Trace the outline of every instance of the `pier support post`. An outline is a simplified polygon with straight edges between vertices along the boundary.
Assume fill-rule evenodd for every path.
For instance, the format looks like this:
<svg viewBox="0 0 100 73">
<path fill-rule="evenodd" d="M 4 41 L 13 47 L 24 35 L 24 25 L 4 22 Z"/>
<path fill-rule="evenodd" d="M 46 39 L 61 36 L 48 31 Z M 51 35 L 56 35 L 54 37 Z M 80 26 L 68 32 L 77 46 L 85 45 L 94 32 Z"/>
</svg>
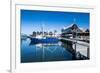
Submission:
<svg viewBox="0 0 100 73">
<path fill-rule="evenodd" d="M 75 60 L 76 58 L 76 45 L 77 41 L 73 42 L 74 46 L 73 45 L 74 55 L 73 53 Z"/>
<path fill-rule="evenodd" d="M 90 51 L 88 46 L 87 51 L 87 58 L 90 59 Z"/>
</svg>

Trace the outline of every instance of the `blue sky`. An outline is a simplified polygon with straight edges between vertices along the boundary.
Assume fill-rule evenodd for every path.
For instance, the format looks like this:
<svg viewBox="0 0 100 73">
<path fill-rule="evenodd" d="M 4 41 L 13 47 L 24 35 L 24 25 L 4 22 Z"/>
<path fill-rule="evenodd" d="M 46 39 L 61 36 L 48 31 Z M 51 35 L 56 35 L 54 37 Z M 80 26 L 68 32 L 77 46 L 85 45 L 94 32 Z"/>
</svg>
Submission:
<svg viewBox="0 0 100 73">
<path fill-rule="evenodd" d="M 61 33 L 61 29 L 70 25 L 73 23 L 76 23 L 80 28 L 84 28 L 85 29 L 89 28 L 89 26 L 90 22 L 89 24 L 90 17 L 89 13 L 85 13 L 73 12 L 63 12 L 49 11 L 41 11 L 37 10 L 39 11 L 33 10 L 21 10 L 21 33 L 28 34 L 32 34 L 33 31 L 41 31 L 41 28 L 43 25 L 44 31 L 50 32 L 51 31 L 57 30 L 58 33 Z"/>
</svg>

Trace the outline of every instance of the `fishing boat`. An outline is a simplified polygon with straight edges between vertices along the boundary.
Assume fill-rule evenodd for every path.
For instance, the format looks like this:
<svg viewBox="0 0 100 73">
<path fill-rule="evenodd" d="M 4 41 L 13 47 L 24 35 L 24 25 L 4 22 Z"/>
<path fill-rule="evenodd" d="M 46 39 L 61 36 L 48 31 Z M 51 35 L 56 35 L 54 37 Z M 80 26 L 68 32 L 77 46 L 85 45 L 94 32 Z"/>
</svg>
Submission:
<svg viewBox="0 0 100 73">
<path fill-rule="evenodd" d="M 44 37 L 44 34 L 42 33 L 41 37 L 40 35 L 35 37 L 30 37 L 31 41 L 31 43 L 58 43 L 59 41 L 60 40 L 56 37 Z M 43 25 L 41 29 L 43 30 L 41 31 L 44 32 L 43 27 Z"/>
<path fill-rule="evenodd" d="M 44 38 L 40 38 L 42 39 L 36 38 L 31 38 L 31 42 L 34 43 L 58 43 L 59 39 L 54 37 L 48 37 Z"/>
</svg>

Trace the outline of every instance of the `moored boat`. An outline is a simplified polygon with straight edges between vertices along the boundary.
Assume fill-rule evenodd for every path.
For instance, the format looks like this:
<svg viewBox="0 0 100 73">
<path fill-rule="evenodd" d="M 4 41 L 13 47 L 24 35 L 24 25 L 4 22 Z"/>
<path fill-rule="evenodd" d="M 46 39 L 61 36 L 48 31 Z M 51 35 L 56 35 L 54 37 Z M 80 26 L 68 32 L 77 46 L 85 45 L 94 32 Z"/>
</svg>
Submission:
<svg viewBox="0 0 100 73">
<path fill-rule="evenodd" d="M 59 41 L 59 39 L 55 37 L 46 37 L 44 38 L 30 38 L 32 43 L 58 43 Z"/>
</svg>

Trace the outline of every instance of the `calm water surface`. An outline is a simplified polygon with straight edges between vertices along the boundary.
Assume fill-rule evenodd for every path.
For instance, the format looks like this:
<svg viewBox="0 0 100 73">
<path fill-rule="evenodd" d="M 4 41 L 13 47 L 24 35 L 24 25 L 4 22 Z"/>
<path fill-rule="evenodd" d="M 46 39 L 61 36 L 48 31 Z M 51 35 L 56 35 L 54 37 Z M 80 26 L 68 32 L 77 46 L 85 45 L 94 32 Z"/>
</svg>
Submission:
<svg viewBox="0 0 100 73">
<path fill-rule="evenodd" d="M 68 60 L 72 60 L 73 58 L 72 54 L 68 51 L 68 48 L 66 48 L 63 46 L 61 45 L 66 45 L 68 44 L 64 44 L 61 42 L 54 44 L 32 44 L 30 39 L 26 39 L 28 40 L 22 40 L 21 45 L 21 62 L 24 63 L 33 62 L 37 62 L 52 61 L 59 61 Z"/>
</svg>

